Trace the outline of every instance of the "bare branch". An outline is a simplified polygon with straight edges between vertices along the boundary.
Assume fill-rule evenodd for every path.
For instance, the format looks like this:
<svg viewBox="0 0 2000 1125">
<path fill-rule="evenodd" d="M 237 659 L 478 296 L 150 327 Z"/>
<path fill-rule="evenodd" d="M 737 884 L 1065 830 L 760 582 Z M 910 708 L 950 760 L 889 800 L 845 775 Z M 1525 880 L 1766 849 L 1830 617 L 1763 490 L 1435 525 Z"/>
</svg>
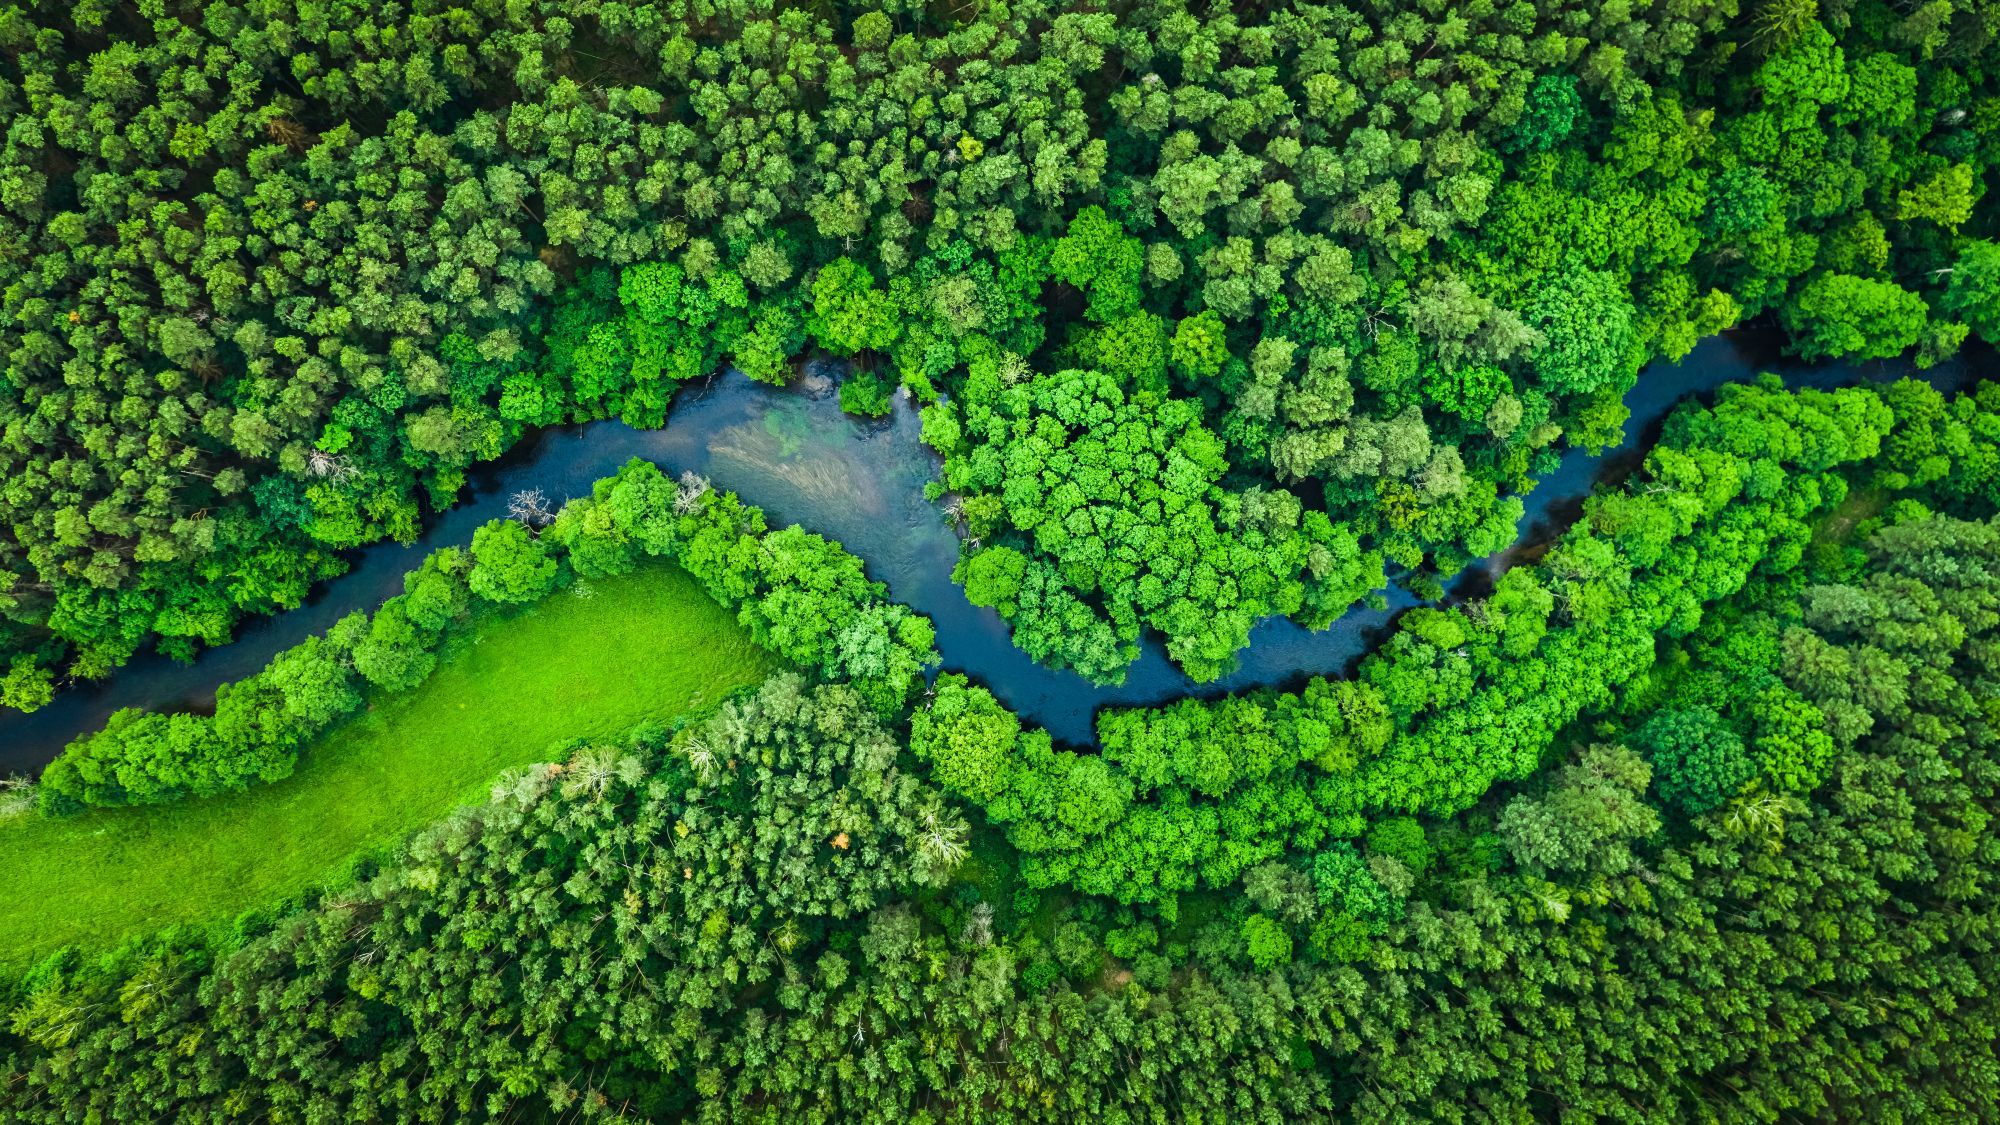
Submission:
<svg viewBox="0 0 2000 1125">
<path fill-rule="evenodd" d="M 344 481 L 355 475 L 356 470 L 346 458 L 314 448 L 307 456 L 307 471 L 316 478 L 338 481 Z"/>
<path fill-rule="evenodd" d="M 680 515 L 689 515 L 700 509 L 702 499 L 713 489 L 709 480 L 691 471 L 686 471 L 680 476 L 674 504 L 676 513 Z"/>
<path fill-rule="evenodd" d="M 510 497 L 508 508 L 509 517 L 532 529 L 544 528 L 555 519 L 555 513 L 542 489 L 519 490 Z"/>
</svg>

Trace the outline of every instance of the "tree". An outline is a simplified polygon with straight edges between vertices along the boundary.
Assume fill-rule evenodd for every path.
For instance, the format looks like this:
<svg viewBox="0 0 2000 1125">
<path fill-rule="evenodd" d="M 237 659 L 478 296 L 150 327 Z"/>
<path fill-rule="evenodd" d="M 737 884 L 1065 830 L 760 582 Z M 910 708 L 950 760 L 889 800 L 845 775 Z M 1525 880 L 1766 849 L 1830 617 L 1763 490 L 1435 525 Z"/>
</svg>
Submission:
<svg viewBox="0 0 2000 1125">
<path fill-rule="evenodd" d="M 1420 823 L 1413 817 L 1390 817 L 1378 821 L 1371 825 L 1366 836 L 1369 852 L 1394 858 L 1401 863 L 1415 876 L 1421 876 L 1430 868 L 1434 855 L 1434 851 Z"/>
<path fill-rule="evenodd" d="M 1659 713 L 1632 735 L 1633 744 L 1648 755 L 1662 799 L 1690 814 L 1710 811 L 1732 796 L 1756 775 L 1756 768 L 1748 755 L 1741 737 L 1713 710 L 1696 707 Z"/>
<path fill-rule="evenodd" d="M 1512 384 L 1506 374 L 1498 368 L 1488 365 L 1474 365 L 1450 369 L 1438 368 L 1425 378 L 1424 389 L 1426 397 L 1448 412 L 1466 420 L 1481 421 L 1493 412 L 1502 397 L 1510 395 Z"/>
<path fill-rule="evenodd" d="M 614 513 L 594 498 L 578 498 L 563 506 L 543 537 L 563 549 L 570 565 L 578 575 L 587 578 L 605 577 L 628 573 L 636 566 L 642 548 L 618 522 Z"/>
<path fill-rule="evenodd" d="M 1530 873 L 1593 871 L 1619 875 L 1633 863 L 1631 843 L 1659 829 L 1660 818 L 1642 799 L 1653 773 L 1644 760 L 1625 747 L 1599 743 L 1585 749 L 1574 762 L 1557 771 L 1542 794 L 1516 796 L 1502 811 L 1497 828 L 1515 862 Z"/>
<path fill-rule="evenodd" d="M 309 638 L 306 642 L 274 658 L 261 678 L 282 697 L 285 710 L 297 728 L 314 732 L 359 706 L 360 696 L 354 689 L 343 654 L 322 638 Z"/>
<path fill-rule="evenodd" d="M 406 596 L 392 598 L 379 609 L 369 623 L 367 635 L 355 645 L 352 656 L 355 670 L 372 684 L 390 690 L 406 690 L 424 681 L 436 666 L 435 645 L 438 633 L 420 630 L 407 610 L 411 600 Z"/>
<path fill-rule="evenodd" d="M 930 763 L 938 785 L 981 804 L 992 804 L 1014 783 L 1012 755 L 1021 732 L 1020 722 L 984 689 L 973 687 L 964 676 L 953 673 L 938 676 L 930 702 L 912 717 L 911 748 L 918 758 Z"/>
<path fill-rule="evenodd" d="M 33 711 L 48 703 L 54 696 L 54 687 L 50 672 L 31 656 L 20 656 L 11 662 L 4 677 L 0 677 L 0 706 L 11 707 L 24 712 Z"/>
<path fill-rule="evenodd" d="M 1066 235 L 1057 241 L 1049 262 L 1053 277 L 1087 293 L 1089 316 L 1098 322 L 1108 324 L 1137 310 L 1140 299 L 1140 279 L 1144 266 L 1143 243 L 1126 235 L 1123 228 L 1096 205 L 1081 209 L 1070 223 Z"/>
<path fill-rule="evenodd" d="M 1522 313 L 1524 323 L 1541 335 L 1542 342 L 1526 350 L 1525 357 L 1540 384 L 1557 393 L 1582 395 L 1607 388 L 1622 388 L 1635 369 L 1636 313 L 1626 288 L 1614 274 L 1599 270 L 1562 270 L 1540 283 Z"/>
<path fill-rule="evenodd" d="M 1809 359 L 1836 357 L 1865 359 L 1895 356 L 1916 344 L 1924 328 L 1927 312 L 1923 299 L 1893 283 L 1828 272 L 1815 277 L 1801 289 L 1796 299 L 1782 310 L 1780 315 L 1801 355 Z"/>
<path fill-rule="evenodd" d="M 1708 231 L 1727 245 L 1729 241 L 1764 229 L 1782 220 L 1783 192 L 1763 170 L 1753 166 L 1741 166 L 1724 172 L 1711 182 L 1704 224 Z"/>
<path fill-rule="evenodd" d="M 1213 379 L 1219 374 L 1228 358 L 1224 324 L 1219 315 L 1210 310 L 1205 311 L 1177 322 L 1170 346 L 1170 356 L 1175 366 L 1189 380 Z"/>
<path fill-rule="evenodd" d="M 812 283 L 812 310 L 807 319 L 807 331 L 824 347 L 844 355 L 886 349 L 895 341 L 901 328 L 884 293 L 875 287 L 874 279 L 864 266 L 844 256 L 819 269 Z"/>
<path fill-rule="evenodd" d="M 1970 219 L 1981 190 L 1974 168 L 1970 164 L 1958 163 L 1943 169 L 1926 181 L 1902 189 L 1897 198 L 1897 218 L 1905 220 L 1925 220 L 1934 222 L 1948 231 L 1956 232 L 1959 226 Z"/>
<path fill-rule="evenodd" d="M 842 381 L 839 391 L 840 407 L 845 412 L 870 417 L 885 417 L 892 409 L 893 386 L 871 372 L 855 372 Z"/>
<path fill-rule="evenodd" d="M 1583 105 L 1576 77 L 1572 75 L 1544 74 L 1535 80 L 1527 95 L 1526 104 L 1519 119 L 1512 127 L 1510 139 L 1515 147 L 1530 152 L 1546 152 L 1556 147 L 1570 135 L 1583 115 Z"/>
<path fill-rule="evenodd" d="M 952 578 L 964 587 L 966 597 L 973 605 L 997 607 L 1003 616 L 1012 616 L 1017 610 L 1017 597 L 1021 590 L 1029 563 L 1028 557 L 1011 547 L 995 546 L 982 549 L 963 558 L 954 569 Z"/>
<path fill-rule="evenodd" d="M 1941 302 L 1943 307 L 1963 319 L 1973 330 L 1990 343 L 2000 343 L 2000 243 L 1988 240 L 1968 240 L 1960 251 L 1953 267 Z"/>
<path fill-rule="evenodd" d="M 1245 917 L 1242 923 L 1242 933 L 1248 958 L 1258 971 L 1270 971 L 1292 962 L 1292 937 L 1280 923 L 1263 914 L 1252 914 Z"/>
<path fill-rule="evenodd" d="M 1403 902 L 1380 879 L 1350 843 L 1337 842 L 1312 859 L 1311 876 L 1322 906 L 1360 921 L 1373 932 L 1380 933 L 1388 923 L 1402 916 Z"/>
<path fill-rule="evenodd" d="M 1118 379 L 1097 370 L 1072 369 L 1041 376 L 964 403 L 964 434 L 984 435 L 985 441 L 961 444 L 944 462 L 945 485 L 969 498 L 998 497 L 1011 527 L 1005 554 L 991 548 L 972 554 L 954 571 L 974 601 L 1010 608 L 1016 645 L 1038 659 L 1072 667 L 1099 680 L 1116 681 L 1135 657 L 1141 622 L 1166 633 L 1169 655 L 1194 677 L 1211 680 L 1225 671 L 1259 617 L 1302 611 L 1311 595 L 1327 608 L 1362 596 L 1378 563 L 1325 519 L 1307 513 L 1293 495 L 1274 489 L 1235 495 L 1217 486 L 1227 466 L 1224 443 L 1202 424 L 1196 400 L 1128 394 Z M 1259 349 L 1258 364 L 1274 384 L 1291 365 L 1291 344 L 1275 338 Z"/>
<path fill-rule="evenodd" d="M 538 600 L 554 588 L 560 567 L 544 542 L 532 536 L 524 526 L 516 522 L 495 520 L 475 530 L 471 550 L 474 563 L 468 577 L 470 591 L 488 601 L 503 604 L 519 604 Z"/>
</svg>

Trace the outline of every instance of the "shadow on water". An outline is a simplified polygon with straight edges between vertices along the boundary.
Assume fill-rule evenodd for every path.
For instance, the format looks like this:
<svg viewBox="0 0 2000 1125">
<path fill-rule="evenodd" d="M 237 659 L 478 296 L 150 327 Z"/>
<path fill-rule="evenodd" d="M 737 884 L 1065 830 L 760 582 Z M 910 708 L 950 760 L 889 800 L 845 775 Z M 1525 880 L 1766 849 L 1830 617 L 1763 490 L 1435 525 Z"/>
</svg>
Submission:
<svg viewBox="0 0 2000 1125">
<path fill-rule="evenodd" d="M 1156 638 L 1148 638 L 1124 684 L 1107 688 L 1036 664 L 1011 644 L 1008 628 L 995 611 L 972 606 L 950 578 L 960 541 L 922 491 L 936 475 L 937 459 L 920 441 L 918 413 L 899 397 L 890 418 L 871 422 L 842 415 L 825 375 L 811 372 L 790 389 L 767 388 L 733 372 L 682 389 L 666 428 L 639 431 L 614 421 L 544 430 L 477 472 L 465 501 L 433 520 L 416 543 L 381 545 L 353 554 L 351 572 L 324 585 L 299 609 L 247 623 L 235 643 L 204 651 L 192 664 L 178 664 L 148 651 L 104 683 L 71 688 L 35 714 L 0 713 L 0 774 L 40 769 L 76 735 L 97 729 L 119 708 L 196 709 L 212 706 L 215 686 L 254 675 L 274 656 L 358 609 L 371 610 L 401 589 L 401 576 L 439 546 L 468 543 L 476 526 L 504 515 L 510 494 L 539 487 L 553 502 L 587 494 L 592 483 L 639 456 L 674 474 L 692 469 L 765 511 L 772 527 L 795 523 L 839 541 L 865 561 L 871 576 L 887 583 L 892 598 L 932 617 L 944 669 L 965 672 L 988 686 L 1014 711 L 1068 744 L 1092 742 L 1092 713 L 1105 705 L 1141 705 L 1267 686 L 1288 686 L 1315 675 L 1343 675 L 1381 639 L 1397 613 L 1420 602 L 1401 588 L 1388 588 L 1386 609 L 1357 608 L 1317 633 L 1282 618 L 1257 625 L 1233 675 L 1197 686 L 1171 665 Z M 1948 393 L 1977 379 L 1964 358 L 1921 373 L 1904 360 L 1852 365 L 1809 365 L 1783 359 L 1774 332 L 1743 331 L 1705 341 L 1681 362 L 1652 364 L 1626 399 L 1631 412 L 1624 443 L 1597 456 L 1571 449 L 1528 496 L 1517 543 L 1471 568 L 1455 587 L 1457 597 L 1475 594 L 1505 567 L 1535 553 L 1573 520 L 1596 482 L 1629 473 L 1658 436 L 1661 422 L 1676 403 L 1768 370 L 1793 387 L 1831 387 L 1918 374 Z"/>
</svg>

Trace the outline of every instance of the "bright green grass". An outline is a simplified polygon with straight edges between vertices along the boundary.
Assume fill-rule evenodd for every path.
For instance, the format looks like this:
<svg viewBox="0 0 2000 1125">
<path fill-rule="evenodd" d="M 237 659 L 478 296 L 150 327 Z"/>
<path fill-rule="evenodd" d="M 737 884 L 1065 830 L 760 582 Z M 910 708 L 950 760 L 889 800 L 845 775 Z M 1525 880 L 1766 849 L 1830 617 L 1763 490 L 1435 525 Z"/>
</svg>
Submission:
<svg viewBox="0 0 2000 1125">
<path fill-rule="evenodd" d="M 106 811 L 60 820 L 29 814 L 0 823 L 0 964 L 16 969 L 65 944 L 96 950 L 175 923 L 220 929 L 246 910 L 274 904 L 336 877 L 356 854 L 392 843 L 458 805 L 482 798 L 498 772 L 542 759 L 557 739 L 619 735 L 644 718 L 663 719 L 717 702 L 737 687 L 758 681 L 778 666 L 684 571 L 662 563 L 621 578 L 594 582 L 588 599 L 561 592 L 521 613 L 484 620 L 457 639 L 429 681 L 405 695 L 375 696 L 368 711 L 331 730 L 307 749 L 291 779 L 236 794 L 164 806 Z"/>
</svg>

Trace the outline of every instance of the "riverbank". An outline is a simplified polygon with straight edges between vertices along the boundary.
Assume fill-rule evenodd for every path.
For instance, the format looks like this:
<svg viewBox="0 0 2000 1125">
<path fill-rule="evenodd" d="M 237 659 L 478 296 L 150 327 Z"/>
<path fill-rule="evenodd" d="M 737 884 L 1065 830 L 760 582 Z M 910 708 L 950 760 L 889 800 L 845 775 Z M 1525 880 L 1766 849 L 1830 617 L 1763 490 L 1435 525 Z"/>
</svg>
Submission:
<svg viewBox="0 0 2000 1125">
<path fill-rule="evenodd" d="M 0 893 L 0 968 L 16 971 L 63 945 L 100 950 L 134 934 L 179 924 L 220 931 L 244 912 L 278 904 L 339 877 L 358 855 L 395 844 L 414 829 L 481 795 L 499 772 L 545 758 L 549 745 L 563 738 L 616 736 L 644 718 L 666 719 L 716 703 L 737 688 L 760 680 L 778 665 L 693 579 L 671 563 L 649 563 L 629 575 L 563 591 L 518 614 L 493 614 L 453 640 L 433 677 L 410 692 L 373 699 L 369 709 L 328 732 L 305 750 L 294 777 L 215 798 L 49 819 L 31 813 L 0 823 L 0 854 L 8 857 L 8 881 Z"/>
<path fill-rule="evenodd" d="M 135 660 L 104 685 L 68 691 L 33 715 L 0 710 L 0 773 L 36 773 L 75 736 L 99 729 L 114 708 L 198 709 L 213 701 L 215 685 L 251 676 L 276 653 L 324 630 L 352 609 L 372 609 L 401 589 L 402 575 L 434 548 L 468 543 L 474 527 L 506 513 L 508 497 L 518 490 L 539 490 L 553 502 L 587 494 L 593 482 L 637 456 L 675 475 L 692 470 L 763 510 L 774 528 L 794 523 L 845 545 L 900 602 L 933 620 L 944 671 L 963 672 L 989 687 L 1010 709 L 1069 745 L 1092 744 L 1094 714 L 1106 706 L 1150 706 L 1189 696 L 1205 698 L 1262 687 L 1291 688 L 1314 676 L 1343 676 L 1417 597 L 1397 586 L 1386 589 L 1382 606 L 1357 605 L 1325 630 L 1313 631 L 1284 618 L 1268 618 L 1256 627 L 1234 673 L 1208 684 L 1189 682 L 1150 635 L 1122 685 L 1097 686 L 1076 673 L 1041 666 L 1013 645 L 1010 627 L 993 609 L 972 606 L 951 576 L 961 545 L 923 489 L 938 476 L 935 453 L 921 442 L 918 412 L 900 395 L 886 420 L 845 416 L 828 387 L 772 387 L 731 372 L 682 388 L 666 427 L 639 431 L 615 420 L 543 430 L 476 474 L 469 495 L 409 545 L 385 544 L 358 553 L 354 571 L 329 582 L 306 607 L 249 625 L 236 643 L 205 651 L 193 665 L 176 665 L 152 653 Z M 1660 424 L 1678 403 L 1771 371 L 1792 388 L 1828 388 L 1916 376 L 1947 392 L 1966 388 L 1992 367 L 1992 352 L 1980 346 L 1927 371 L 1916 368 L 1913 357 L 1862 363 L 1808 363 L 1782 356 L 1780 334 L 1768 327 L 1741 329 L 1703 341 L 1684 359 L 1649 364 L 1624 401 L 1631 412 L 1620 445 L 1598 452 L 1570 448 L 1527 495 L 1515 545 L 1468 568 L 1454 588 L 1474 589 L 1562 532 L 1596 484 L 1631 472 L 1657 438 Z"/>
</svg>

